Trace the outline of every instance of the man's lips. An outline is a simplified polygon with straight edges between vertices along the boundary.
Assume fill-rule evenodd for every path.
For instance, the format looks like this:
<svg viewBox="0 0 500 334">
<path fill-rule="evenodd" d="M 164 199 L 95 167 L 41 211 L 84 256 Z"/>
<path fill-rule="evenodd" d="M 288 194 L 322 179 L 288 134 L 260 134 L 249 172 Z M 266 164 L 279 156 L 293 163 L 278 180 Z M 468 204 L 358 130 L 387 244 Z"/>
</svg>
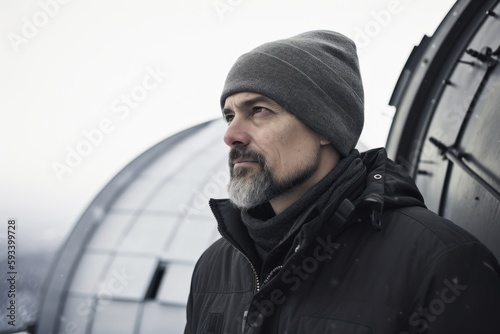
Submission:
<svg viewBox="0 0 500 334">
<path fill-rule="evenodd" d="M 256 163 L 259 161 L 254 160 L 239 158 L 238 159 L 234 159 L 232 162 L 232 163 L 234 166 L 238 164 L 243 164 L 252 163 Z"/>
</svg>

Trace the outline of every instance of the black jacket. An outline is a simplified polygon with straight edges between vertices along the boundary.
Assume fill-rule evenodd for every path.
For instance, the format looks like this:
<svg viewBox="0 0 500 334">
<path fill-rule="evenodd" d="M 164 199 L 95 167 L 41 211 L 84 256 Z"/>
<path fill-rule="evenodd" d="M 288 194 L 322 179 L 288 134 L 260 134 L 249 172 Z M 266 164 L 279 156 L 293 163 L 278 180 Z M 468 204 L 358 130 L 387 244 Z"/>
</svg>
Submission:
<svg viewBox="0 0 500 334">
<path fill-rule="evenodd" d="M 197 333 L 332 333 L 351 334 L 375 333 L 386 334 L 421 333 L 500 333 L 500 268 L 496 259 L 479 241 L 462 229 L 426 209 L 420 194 L 411 179 L 399 171 L 399 167 L 386 157 L 385 149 L 367 151 L 361 157 L 367 171 L 340 203 L 332 203 L 321 213 L 312 206 L 304 216 L 300 231 L 287 246 L 289 250 L 281 266 L 276 267 L 267 277 L 259 277 L 259 262 L 253 243 L 241 221 L 240 212 L 226 200 L 211 200 L 211 206 L 219 225 L 219 230 L 223 238 L 214 243 L 201 257 L 195 268 L 187 310 L 186 334 Z"/>
</svg>

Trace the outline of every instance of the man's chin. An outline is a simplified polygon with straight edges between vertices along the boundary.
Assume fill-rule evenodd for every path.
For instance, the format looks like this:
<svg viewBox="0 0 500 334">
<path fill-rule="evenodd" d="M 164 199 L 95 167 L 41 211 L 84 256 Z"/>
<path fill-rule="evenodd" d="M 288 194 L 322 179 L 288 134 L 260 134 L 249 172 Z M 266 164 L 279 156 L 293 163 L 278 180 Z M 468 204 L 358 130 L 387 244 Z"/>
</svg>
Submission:
<svg viewBox="0 0 500 334">
<path fill-rule="evenodd" d="M 255 163 L 240 163 L 234 166 L 233 167 L 232 174 L 234 178 L 248 178 L 253 176 L 259 171 L 258 166 L 259 165 L 255 166 Z"/>
<path fill-rule="evenodd" d="M 228 185 L 228 190 L 229 198 L 234 205 L 241 209 L 247 209 L 260 204 L 266 200 L 269 187 L 269 183 L 265 179 L 262 174 L 252 168 L 251 170 L 247 170 L 247 175 L 241 175 L 241 173 L 231 176 L 231 179 Z M 238 171 L 242 173 L 242 170 Z"/>
</svg>

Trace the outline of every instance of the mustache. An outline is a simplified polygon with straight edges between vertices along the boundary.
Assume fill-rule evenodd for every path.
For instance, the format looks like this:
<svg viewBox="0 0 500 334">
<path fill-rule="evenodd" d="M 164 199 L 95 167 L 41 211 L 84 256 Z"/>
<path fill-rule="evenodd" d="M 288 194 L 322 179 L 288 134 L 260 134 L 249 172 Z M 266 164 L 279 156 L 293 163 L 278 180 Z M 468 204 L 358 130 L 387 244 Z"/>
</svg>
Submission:
<svg viewBox="0 0 500 334">
<path fill-rule="evenodd" d="M 230 149 L 229 154 L 229 166 L 232 168 L 234 165 L 234 161 L 238 159 L 248 160 L 252 161 L 256 161 L 262 166 L 266 165 L 265 164 L 265 158 L 262 154 L 247 147 L 235 147 Z"/>
</svg>

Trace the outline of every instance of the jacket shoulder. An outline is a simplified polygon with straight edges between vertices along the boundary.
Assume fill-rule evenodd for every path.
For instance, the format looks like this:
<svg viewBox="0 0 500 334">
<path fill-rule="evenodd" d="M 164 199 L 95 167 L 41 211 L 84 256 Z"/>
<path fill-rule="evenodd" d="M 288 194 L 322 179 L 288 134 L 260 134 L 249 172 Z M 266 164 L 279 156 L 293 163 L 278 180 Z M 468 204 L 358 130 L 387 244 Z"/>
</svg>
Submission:
<svg viewBox="0 0 500 334">
<path fill-rule="evenodd" d="M 438 266 L 452 270 L 450 264 L 454 263 L 458 266 L 465 266 L 486 263 L 499 274 L 500 268 L 496 259 L 487 247 L 471 234 L 451 221 L 442 217 L 423 207 L 406 207 L 387 210 L 382 217 L 382 229 L 373 240 L 378 240 L 378 246 L 384 250 L 384 254 L 387 258 L 400 262 L 401 266 L 414 266 L 420 274 L 434 269 Z M 450 261 L 451 257 L 455 260 Z"/>
<path fill-rule="evenodd" d="M 406 207 L 389 211 L 390 222 L 397 224 L 397 229 L 405 229 L 411 232 L 416 237 L 425 235 L 426 240 L 433 239 L 444 248 L 448 249 L 471 243 L 481 244 L 479 240 L 470 233 L 446 218 L 444 218 L 425 208 L 424 207 Z"/>
</svg>

